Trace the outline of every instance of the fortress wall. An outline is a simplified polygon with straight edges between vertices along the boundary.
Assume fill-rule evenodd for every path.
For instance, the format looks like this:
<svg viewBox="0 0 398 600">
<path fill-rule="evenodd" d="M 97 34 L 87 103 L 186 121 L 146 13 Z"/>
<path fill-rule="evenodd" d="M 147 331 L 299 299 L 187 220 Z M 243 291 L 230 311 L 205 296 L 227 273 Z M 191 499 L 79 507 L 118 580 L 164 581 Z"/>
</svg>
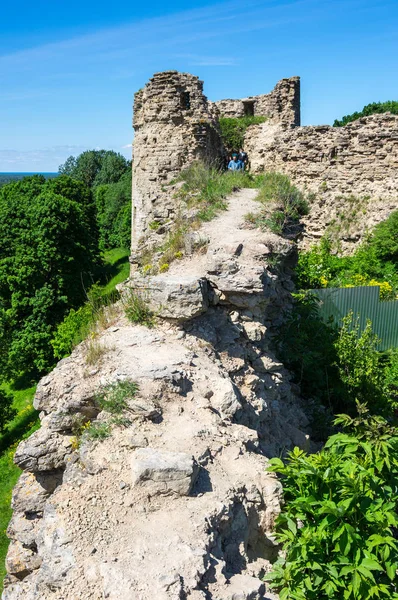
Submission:
<svg viewBox="0 0 398 600">
<path fill-rule="evenodd" d="M 177 177 L 181 170 L 196 160 L 217 161 L 222 157 L 222 145 L 217 122 L 212 114 L 206 97 L 203 93 L 203 82 L 193 75 L 169 71 L 155 74 L 145 87 L 135 94 L 133 124 L 135 132 L 133 148 L 133 212 L 132 235 L 132 263 L 139 248 L 140 242 L 146 234 L 150 232 L 149 223 L 156 221 L 162 225 L 172 220 L 176 215 L 177 205 L 170 192 L 164 190 L 164 186 Z"/>
<path fill-rule="evenodd" d="M 277 171 L 287 174 L 302 189 L 314 194 L 308 225 L 307 235 L 310 241 L 319 238 L 330 224 L 342 221 L 357 209 L 352 227 L 342 227 L 347 244 L 358 241 L 366 228 L 386 218 L 390 212 L 398 207 L 398 116 L 387 113 L 359 119 L 342 128 L 327 126 L 308 126 L 287 130 L 277 125 L 262 124 L 248 128 L 245 141 L 245 148 L 248 153 L 252 170 L 257 173 L 265 171 Z M 356 196 L 358 201 L 346 202 L 347 196 Z"/>
<path fill-rule="evenodd" d="M 256 116 L 265 116 L 269 118 L 268 123 L 272 124 L 281 123 L 288 126 L 300 126 L 300 77 L 285 78 L 278 82 L 272 92 L 268 94 L 248 97 L 243 99 L 235 100 L 228 99 L 215 102 L 212 104 L 216 107 L 221 117 L 240 117 L 251 112 Z"/>
</svg>

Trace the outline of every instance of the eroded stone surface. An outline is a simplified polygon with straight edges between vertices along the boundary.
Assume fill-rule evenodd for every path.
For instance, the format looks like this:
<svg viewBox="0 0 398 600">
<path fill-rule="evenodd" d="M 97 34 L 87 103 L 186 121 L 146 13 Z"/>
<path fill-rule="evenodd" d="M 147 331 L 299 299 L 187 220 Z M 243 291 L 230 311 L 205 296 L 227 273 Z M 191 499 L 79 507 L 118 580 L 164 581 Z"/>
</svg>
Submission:
<svg viewBox="0 0 398 600">
<path fill-rule="evenodd" d="M 145 491 L 151 495 L 162 494 L 170 494 L 174 493 L 183 496 L 189 495 L 194 484 L 198 473 L 198 467 L 193 457 L 181 452 L 160 451 L 152 448 L 139 448 L 133 455 L 131 464 L 132 470 L 132 482 L 134 486 L 140 486 L 145 488 Z"/>
</svg>

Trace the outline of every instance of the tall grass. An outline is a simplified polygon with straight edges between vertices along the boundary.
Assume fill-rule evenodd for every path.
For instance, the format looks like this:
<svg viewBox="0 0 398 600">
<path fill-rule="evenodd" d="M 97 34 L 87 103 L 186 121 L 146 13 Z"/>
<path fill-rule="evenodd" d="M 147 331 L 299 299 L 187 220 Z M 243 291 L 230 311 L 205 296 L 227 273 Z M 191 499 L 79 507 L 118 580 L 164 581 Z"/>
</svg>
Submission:
<svg viewBox="0 0 398 600">
<path fill-rule="evenodd" d="M 195 207 L 200 210 L 195 217 L 201 221 L 209 221 L 215 217 L 218 212 L 227 208 L 226 198 L 233 192 L 243 188 L 256 188 L 261 184 L 262 176 L 255 176 L 246 171 L 221 171 L 215 167 L 209 166 L 201 162 L 195 162 L 189 167 L 181 172 L 178 180 L 184 183 L 178 193 L 179 196 L 187 202 L 188 207 Z"/>
<path fill-rule="evenodd" d="M 263 175 L 257 199 L 263 206 L 262 211 L 256 215 L 251 214 L 247 216 L 247 220 L 261 227 L 270 229 L 273 232 L 280 235 L 288 234 L 295 231 L 299 222 L 300 217 L 309 213 L 309 205 L 303 193 L 295 186 L 291 183 L 289 178 L 283 174 L 274 172 L 270 172 Z"/>
</svg>

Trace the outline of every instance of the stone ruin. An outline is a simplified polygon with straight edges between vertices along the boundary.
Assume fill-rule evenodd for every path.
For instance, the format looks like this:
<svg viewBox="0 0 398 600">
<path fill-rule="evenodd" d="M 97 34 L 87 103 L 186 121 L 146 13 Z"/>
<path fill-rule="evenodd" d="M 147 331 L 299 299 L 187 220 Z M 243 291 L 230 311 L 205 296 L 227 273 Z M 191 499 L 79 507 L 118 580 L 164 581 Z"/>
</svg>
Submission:
<svg viewBox="0 0 398 600">
<path fill-rule="evenodd" d="M 153 221 L 161 225 L 175 219 L 177 206 L 164 190 L 164 186 L 177 177 L 183 168 L 195 161 L 218 162 L 222 154 L 222 143 L 216 119 L 203 92 L 203 82 L 193 75 L 172 71 L 155 74 L 146 86 L 135 94 L 133 123 L 135 132 L 133 159 L 133 213 L 132 236 L 132 262 L 142 239 Z"/>
<path fill-rule="evenodd" d="M 230 118 L 248 116 L 266 116 L 268 124 L 280 124 L 287 126 L 295 127 L 300 126 L 300 77 L 285 78 L 278 82 L 273 90 L 268 94 L 247 97 L 247 98 L 235 100 L 229 99 L 217 101 L 213 103 L 221 116 Z"/>
<path fill-rule="evenodd" d="M 302 245 L 309 245 L 330 230 L 336 231 L 344 250 L 350 251 L 370 227 L 383 220 L 398 206 L 397 188 L 398 180 L 398 117 L 388 113 L 363 118 L 342 128 L 327 126 L 300 126 L 300 77 L 283 78 L 269 94 L 235 100 L 227 99 L 209 103 L 203 92 L 203 82 L 193 75 L 171 71 L 155 74 L 146 86 L 136 93 L 134 105 L 133 199 L 132 249 L 131 262 L 134 270 L 144 245 L 158 244 L 179 214 L 180 204 L 175 197 L 175 189 L 170 185 L 184 168 L 198 160 L 220 165 L 225 157 L 218 121 L 220 117 L 265 116 L 267 122 L 251 126 L 246 130 L 245 146 L 253 173 L 276 171 L 287 174 L 300 189 L 311 196 L 311 211 L 306 219 Z"/>
<path fill-rule="evenodd" d="M 270 94 L 252 97 L 242 100 L 222 100 L 218 102 L 209 102 L 203 92 L 203 82 L 191 74 L 168 71 L 155 74 L 145 86 L 135 94 L 133 124 L 135 133 L 133 149 L 133 209 L 131 262 L 136 264 L 142 244 L 148 243 L 147 237 L 153 222 L 159 234 L 164 231 L 164 225 L 175 220 L 178 214 L 178 204 L 165 187 L 177 177 L 182 169 L 197 161 L 220 165 L 225 157 L 218 122 L 220 116 L 240 116 L 247 114 L 266 116 L 272 124 L 278 123 L 284 126 L 295 126 L 300 124 L 300 81 L 298 77 L 281 80 Z"/>
</svg>

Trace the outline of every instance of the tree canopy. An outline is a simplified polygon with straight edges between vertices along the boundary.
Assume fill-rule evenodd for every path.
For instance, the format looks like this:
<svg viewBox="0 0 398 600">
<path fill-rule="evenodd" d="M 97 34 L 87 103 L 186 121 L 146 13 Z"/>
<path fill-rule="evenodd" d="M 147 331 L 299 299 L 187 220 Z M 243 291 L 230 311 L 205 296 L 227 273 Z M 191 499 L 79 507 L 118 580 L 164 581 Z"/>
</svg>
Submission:
<svg viewBox="0 0 398 600">
<path fill-rule="evenodd" d="M 341 127 L 362 117 L 367 116 L 374 114 L 379 114 L 389 112 L 393 114 L 398 114 L 398 101 L 388 101 L 384 102 L 371 103 L 367 105 L 359 112 L 355 112 L 350 115 L 343 116 L 341 120 L 336 119 L 333 124 L 334 127 Z"/>
<path fill-rule="evenodd" d="M 64 175 L 47 182 L 43 176 L 33 176 L 2 187 L 0 191 L 0 374 L 3 378 L 16 376 L 19 372 L 34 369 L 39 372 L 51 366 L 52 356 L 50 341 L 55 327 L 70 308 L 80 305 L 85 300 L 85 289 L 91 281 L 91 274 L 100 261 L 98 246 L 98 229 L 96 224 L 95 209 L 91 191 L 82 183 Z"/>
<path fill-rule="evenodd" d="M 89 187 L 94 187 L 98 185 L 116 183 L 125 172 L 129 170 L 130 166 L 130 162 L 122 155 L 113 151 L 101 150 L 89 150 L 82 153 L 77 157 L 71 156 L 59 167 L 59 173 L 67 175 L 83 182 Z"/>
</svg>

